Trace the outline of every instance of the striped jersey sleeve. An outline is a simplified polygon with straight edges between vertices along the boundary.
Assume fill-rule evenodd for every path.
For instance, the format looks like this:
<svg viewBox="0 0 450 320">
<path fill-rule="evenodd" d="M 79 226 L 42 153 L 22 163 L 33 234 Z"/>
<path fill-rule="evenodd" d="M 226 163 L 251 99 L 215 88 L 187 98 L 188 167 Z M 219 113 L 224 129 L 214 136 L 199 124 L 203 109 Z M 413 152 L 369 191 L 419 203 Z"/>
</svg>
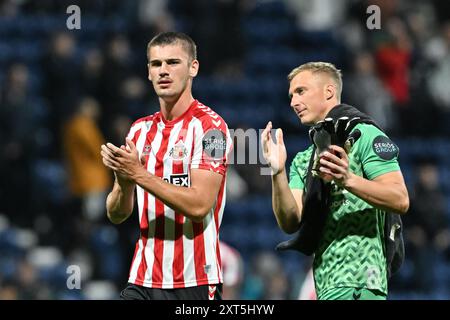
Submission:
<svg viewBox="0 0 450 320">
<path fill-rule="evenodd" d="M 225 175 L 228 159 L 232 146 L 232 140 L 226 122 L 216 113 L 208 107 L 201 104 L 200 103 L 197 112 L 195 112 L 194 117 L 198 119 L 194 134 L 195 137 L 191 168 L 209 170 Z"/>
</svg>

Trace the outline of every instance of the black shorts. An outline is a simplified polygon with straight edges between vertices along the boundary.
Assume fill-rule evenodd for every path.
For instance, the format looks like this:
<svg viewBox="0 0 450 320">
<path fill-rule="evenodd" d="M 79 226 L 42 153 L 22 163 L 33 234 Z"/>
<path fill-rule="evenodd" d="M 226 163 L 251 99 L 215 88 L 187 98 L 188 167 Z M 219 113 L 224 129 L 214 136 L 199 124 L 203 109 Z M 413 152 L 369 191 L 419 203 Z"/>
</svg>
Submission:
<svg viewBox="0 0 450 320">
<path fill-rule="evenodd" d="M 120 296 L 121 300 L 222 300 L 222 284 L 212 285 L 205 285 L 185 288 L 171 289 L 167 289 L 149 288 L 129 283 L 128 283 L 127 287 L 121 291 Z"/>
</svg>

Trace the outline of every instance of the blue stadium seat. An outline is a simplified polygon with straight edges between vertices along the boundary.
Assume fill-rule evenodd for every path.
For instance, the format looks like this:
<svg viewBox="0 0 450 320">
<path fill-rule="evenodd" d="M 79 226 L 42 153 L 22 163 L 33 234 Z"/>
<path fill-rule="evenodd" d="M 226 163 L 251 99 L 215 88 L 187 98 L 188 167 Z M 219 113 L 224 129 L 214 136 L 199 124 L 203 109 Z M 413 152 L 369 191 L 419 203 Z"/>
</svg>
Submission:
<svg viewBox="0 0 450 320">
<path fill-rule="evenodd" d="M 268 47 L 260 46 L 255 46 L 247 53 L 245 66 L 247 74 L 266 75 L 271 75 L 282 78 L 282 84 L 285 91 L 287 87 L 286 75 L 291 71 L 293 67 L 297 66 L 307 58 L 302 58 L 302 52 L 290 48 L 285 46 L 272 46 Z"/>
<path fill-rule="evenodd" d="M 299 152 L 307 149 L 311 143 L 310 144 L 309 138 L 305 135 L 285 135 L 284 138 L 286 149 L 291 151 L 293 155 L 295 155 Z"/>
<path fill-rule="evenodd" d="M 222 227 L 221 225 L 220 238 L 240 251 L 245 250 L 250 250 L 252 239 L 254 236 L 247 224 L 242 226 L 228 223 L 224 223 Z"/>
<path fill-rule="evenodd" d="M 33 164 L 32 173 L 33 171 L 33 179 L 36 186 L 35 190 L 41 192 L 38 198 L 47 199 L 55 203 L 61 203 L 68 197 L 68 193 L 65 168 L 61 162 L 42 159 L 37 159 Z"/>
<path fill-rule="evenodd" d="M 275 219 L 273 218 L 272 224 L 260 225 L 254 228 L 254 232 L 255 246 L 258 250 L 266 250 L 273 251 L 280 239 L 282 231 L 278 229 Z"/>
<path fill-rule="evenodd" d="M 14 56 L 14 52 L 13 48 L 9 42 L 6 42 L 0 41 L 0 61 L 3 62 L 7 62 L 13 58 Z"/>
<path fill-rule="evenodd" d="M 299 275 L 299 269 L 300 271 L 303 267 L 304 262 L 306 258 L 308 257 L 298 252 L 290 250 L 291 251 L 287 251 L 279 252 L 275 251 L 277 256 L 282 260 L 282 264 L 287 276 L 293 280 Z"/>
<path fill-rule="evenodd" d="M 123 261 L 123 259 L 118 242 L 119 236 L 117 230 L 113 227 L 108 225 L 99 227 L 92 233 L 91 240 L 91 246 L 95 252 L 100 258 L 99 268 L 102 278 L 113 280 L 118 280 L 123 272 L 125 267 Z"/>
<path fill-rule="evenodd" d="M 256 196 L 251 199 L 252 204 L 254 215 L 255 213 L 255 217 L 259 217 L 259 218 L 267 216 L 268 212 L 270 217 L 272 216 L 272 205 L 271 198 L 268 196 Z"/>
<path fill-rule="evenodd" d="M 412 190 L 416 182 L 416 178 L 417 178 L 412 165 L 408 162 L 401 160 L 399 162 L 406 185 Z"/>
<path fill-rule="evenodd" d="M 84 300 L 85 298 L 82 292 L 82 290 L 62 290 L 57 293 L 56 298 L 58 300 Z"/>
<path fill-rule="evenodd" d="M 21 256 L 24 252 L 24 250 L 19 244 L 17 238 L 18 235 L 16 230 L 13 228 L 8 228 L 0 232 L 0 250 L 5 256 L 7 255 L 13 257 L 17 257 Z"/>
<path fill-rule="evenodd" d="M 62 262 L 56 265 L 47 267 L 42 267 L 38 268 L 38 274 L 39 280 L 43 282 L 58 288 L 62 289 L 66 288 L 66 283 L 68 275 L 66 272 L 68 266 L 66 262 Z"/>
<path fill-rule="evenodd" d="M 21 37 L 34 39 L 38 38 L 45 39 L 50 35 L 55 32 L 61 30 L 66 30 L 66 23 L 67 15 L 63 14 L 42 14 L 38 15 L 23 15 L 16 19 L 14 23 L 14 28 L 15 32 L 17 32 L 15 36 L 19 35 Z"/>
<path fill-rule="evenodd" d="M 440 184 L 442 187 L 443 192 L 447 194 L 450 194 L 450 166 L 447 166 L 443 165 L 439 167 L 439 180 Z"/>
<path fill-rule="evenodd" d="M 2 253 L 2 257 L 0 260 L 0 273 L 2 277 L 2 280 L 12 279 L 14 278 L 18 268 L 18 260 L 15 256 L 7 255 L 5 251 L 4 252 L 2 248 L 3 255 Z"/>
<path fill-rule="evenodd" d="M 275 18 L 269 21 L 265 19 L 248 19 L 243 22 L 243 27 L 245 35 L 249 45 L 255 45 L 264 46 L 277 45 L 288 44 L 293 35 L 293 26 L 290 21 L 283 19 L 279 19 Z"/>
<path fill-rule="evenodd" d="M 429 296 L 423 293 L 417 292 L 413 292 L 396 291 L 392 292 L 389 292 L 388 299 L 389 300 L 425 300 L 429 299 Z"/>
<path fill-rule="evenodd" d="M 0 20 L 0 38 L 3 39 L 7 39 L 12 36 L 15 36 L 16 22 L 18 20 L 13 17 L 5 17 L 3 16 Z"/>
<path fill-rule="evenodd" d="M 448 222 L 450 225 L 450 195 L 447 195 L 447 214 Z"/>
<path fill-rule="evenodd" d="M 297 41 L 306 47 L 315 49 L 319 48 L 330 47 L 335 47 L 337 42 L 333 30 L 315 31 L 299 30 L 297 33 Z"/>
<path fill-rule="evenodd" d="M 34 62 L 38 63 L 42 57 L 44 52 L 44 44 L 39 41 L 33 41 L 23 40 L 21 41 L 16 41 L 13 48 L 15 56 L 19 59 L 26 62 Z"/>
<path fill-rule="evenodd" d="M 270 119 L 273 119 L 275 115 L 274 111 L 270 105 L 255 104 L 253 105 L 231 104 L 225 106 L 221 105 L 215 110 L 227 121 L 229 128 L 235 128 L 240 125 L 244 124 L 252 128 L 264 128 L 269 118 Z"/>
<path fill-rule="evenodd" d="M 285 17 L 289 15 L 289 14 L 285 5 L 282 1 L 260 1 L 255 3 L 254 7 L 252 9 L 249 13 L 249 17 L 257 17 L 266 18 L 269 20 L 275 17 Z"/>
</svg>

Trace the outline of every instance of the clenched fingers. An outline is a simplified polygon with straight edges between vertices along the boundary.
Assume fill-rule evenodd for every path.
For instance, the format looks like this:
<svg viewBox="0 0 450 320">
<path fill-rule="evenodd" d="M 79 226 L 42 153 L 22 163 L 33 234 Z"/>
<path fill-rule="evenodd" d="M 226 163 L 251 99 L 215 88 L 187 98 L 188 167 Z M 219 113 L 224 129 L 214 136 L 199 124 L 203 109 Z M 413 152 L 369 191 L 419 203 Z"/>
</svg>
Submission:
<svg viewBox="0 0 450 320">
<path fill-rule="evenodd" d="M 114 156 L 118 157 L 122 157 L 127 155 L 127 152 L 118 147 L 117 147 L 111 143 L 107 143 L 106 146 L 113 154 Z"/>
</svg>

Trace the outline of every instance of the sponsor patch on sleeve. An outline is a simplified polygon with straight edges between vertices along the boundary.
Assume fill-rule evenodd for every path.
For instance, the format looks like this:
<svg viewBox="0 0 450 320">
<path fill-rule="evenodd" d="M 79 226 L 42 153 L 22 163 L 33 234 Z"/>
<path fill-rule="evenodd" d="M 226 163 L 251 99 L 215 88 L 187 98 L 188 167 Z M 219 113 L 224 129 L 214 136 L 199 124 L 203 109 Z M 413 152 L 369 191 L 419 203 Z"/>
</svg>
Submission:
<svg viewBox="0 0 450 320">
<path fill-rule="evenodd" d="M 396 144 L 386 136 L 378 135 L 373 141 L 373 151 L 381 158 L 385 160 L 391 160 L 398 156 L 399 152 L 399 150 Z"/>
<path fill-rule="evenodd" d="M 218 160 L 223 159 L 225 155 L 226 151 L 226 147 L 227 142 L 225 134 L 221 131 L 217 129 L 211 129 L 205 133 L 202 140 L 202 144 L 203 150 L 207 156 L 213 159 Z"/>
</svg>

